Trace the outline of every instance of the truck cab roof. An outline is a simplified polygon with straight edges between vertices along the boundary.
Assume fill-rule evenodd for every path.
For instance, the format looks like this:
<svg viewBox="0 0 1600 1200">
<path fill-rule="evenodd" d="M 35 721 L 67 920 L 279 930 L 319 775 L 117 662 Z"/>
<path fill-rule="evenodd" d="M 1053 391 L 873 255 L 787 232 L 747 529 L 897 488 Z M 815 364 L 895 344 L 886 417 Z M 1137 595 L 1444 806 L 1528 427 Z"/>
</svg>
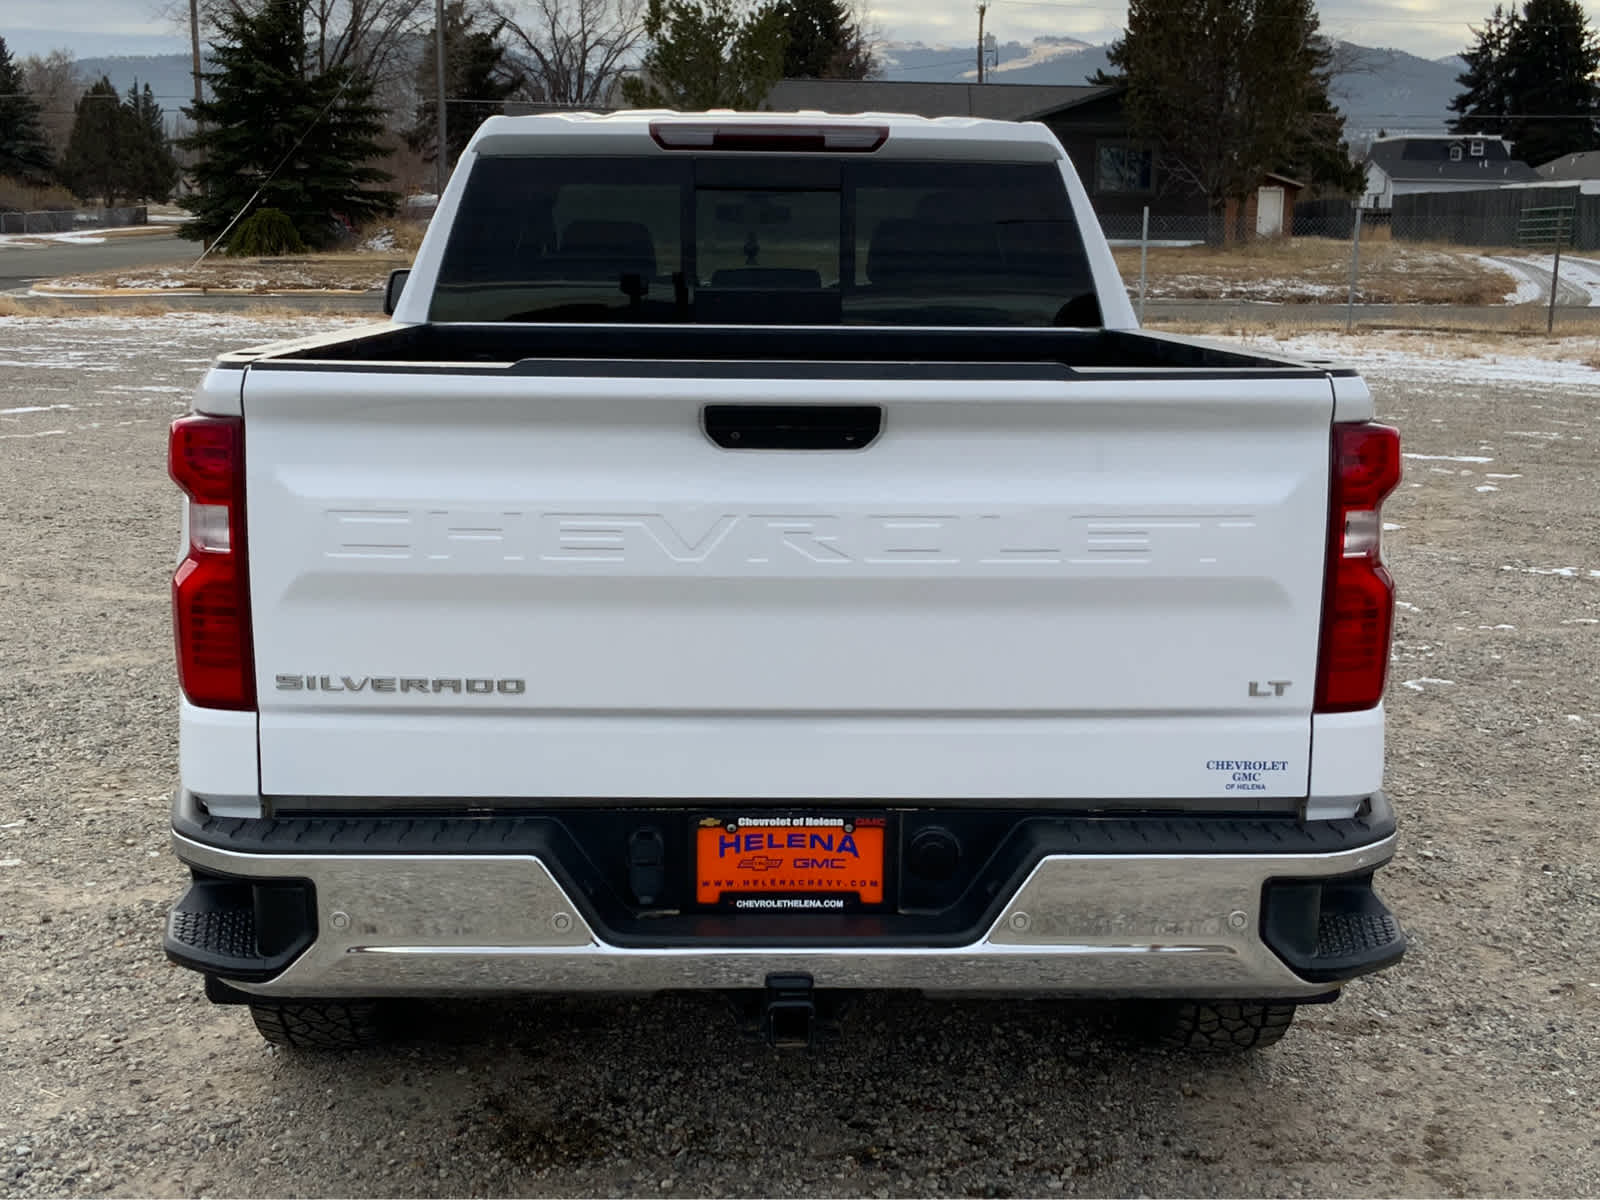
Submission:
<svg viewBox="0 0 1600 1200">
<path fill-rule="evenodd" d="M 481 156 L 512 156 L 552 152 L 563 154 L 714 153 L 722 151 L 791 154 L 809 149 L 820 153 L 868 153 L 881 158 L 1009 162 L 1056 162 L 1066 157 L 1055 137 L 1043 124 L 962 117 L 931 118 L 891 113 L 832 114 L 820 112 L 735 112 L 729 109 L 687 114 L 662 110 L 629 110 L 612 113 L 565 112 L 520 116 L 494 116 L 483 122 L 467 149 Z M 863 130 L 880 133 L 875 144 L 859 139 Z"/>
</svg>

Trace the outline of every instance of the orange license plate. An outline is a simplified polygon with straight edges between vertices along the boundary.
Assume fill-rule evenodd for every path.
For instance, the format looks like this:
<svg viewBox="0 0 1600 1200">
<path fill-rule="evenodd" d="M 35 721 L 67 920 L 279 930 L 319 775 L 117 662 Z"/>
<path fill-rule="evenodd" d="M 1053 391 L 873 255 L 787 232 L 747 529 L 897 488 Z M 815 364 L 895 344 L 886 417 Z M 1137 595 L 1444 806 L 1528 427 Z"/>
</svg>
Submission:
<svg viewBox="0 0 1600 1200">
<path fill-rule="evenodd" d="M 793 817 L 746 816 L 730 818 L 704 817 L 696 830 L 696 896 L 698 903 L 746 911 L 837 911 L 882 906 L 885 895 L 886 819 L 819 816 Z"/>
</svg>

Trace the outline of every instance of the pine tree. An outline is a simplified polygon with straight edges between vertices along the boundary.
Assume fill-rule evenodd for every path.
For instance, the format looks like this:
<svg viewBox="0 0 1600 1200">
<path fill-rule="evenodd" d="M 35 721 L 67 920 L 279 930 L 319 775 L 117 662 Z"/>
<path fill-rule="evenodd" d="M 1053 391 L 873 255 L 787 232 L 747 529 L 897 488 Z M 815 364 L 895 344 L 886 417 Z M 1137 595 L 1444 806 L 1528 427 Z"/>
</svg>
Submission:
<svg viewBox="0 0 1600 1200">
<path fill-rule="evenodd" d="M 1461 115 L 1451 122 L 1450 131 L 1457 133 L 1480 133 L 1503 136 L 1507 133 L 1507 117 L 1513 112 L 1507 59 L 1511 40 L 1520 23 L 1516 9 L 1507 10 L 1498 3 L 1490 17 L 1481 28 L 1474 29 L 1474 44 L 1461 54 L 1468 67 L 1456 80 L 1465 89 L 1450 102 L 1450 109 Z"/>
<path fill-rule="evenodd" d="M 1345 189 L 1359 182 L 1343 138 L 1344 119 L 1328 97 L 1331 57 L 1312 0 L 1130 0 L 1126 34 L 1112 45 L 1107 56 L 1120 75 L 1099 75 L 1094 82 L 1126 84 L 1126 110 L 1135 136 L 1156 145 L 1165 177 L 1205 195 L 1213 214 L 1212 237 L 1222 234 L 1221 216 L 1229 200 L 1243 200 L 1258 187 L 1265 171 L 1284 171 L 1322 187 Z"/>
<path fill-rule="evenodd" d="M 179 201 L 192 215 L 179 233 L 194 240 L 215 240 L 247 206 L 279 209 L 289 216 L 303 240 L 316 247 L 333 243 L 345 228 L 393 211 L 398 197 L 376 186 L 391 178 L 371 163 L 381 154 L 382 110 L 372 103 L 372 85 L 341 66 L 314 73 L 305 33 L 307 0 L 269 0 L 257 13 L 229 12 L 220 19 L 220 37 L 211 45 L 214 70 L 205 74 L 213 98 L 184 110 L 198 130 L 179 144 L 200 159 L 192 170 L 196 191 Z"/>
<path fill-rule="evenodd" d="M 772 0 L 650 0 L 644 27 L 651 44 L 636 75 L 623 80 L 623 96 L 634 107 L 659 107 L 692 111 L 713 108 L 755 109 L 782 76 L 785 38 L 783 14 Z"/>
<path fill-rule="evenodd" d="M 130 88 L 125 105 L 131 116 L 131 125 L 134 132 L 135 159 L 130 174 L 130 194 L 134 199 L 165 200 L 170 196 L 177 181 L 179 169 L 166 134 L 162 111 L 148 83 L 140 90 L 136 79 Z"/>
<path fill-rule="evenodd" d="M 829 78 L 864 79 L 873 74 L 877 64 L 867 40 L 846 0 L 780 0 L 778 7 L 783 16 L 787 36 L 783 69 L 783 78 Z"/>
<path fill-rule="evenodd" d="M 1510 139 L 1513 156 L 1536 166 L 1566 154 L 1600 148 L 1600 46 L 1579 0 L 1527 0 L 1520 13 L 1497 7 L 1464 55 L 1469 69 L 1457 78 L 1464 90 L 1450 104 L 1459 115 L 1450 126 L 1454 133 L 1490 133 Z"/>
<path fill-rule="evenodd" d="M 452 0 L 445 13 L 446 75 L 446 137 L 449 162 L 457 161 L 477 127 L 489 116 L 504 112 L 504 101 L 524 90 L 528 81 L 523 71 L 508 61 L 506 48 L 500 40 L 503 22 L 490 30 L 475 29 L 479 13 L 468 9 L 464 0 Z M 422 40 L 430 50 L 421 57 L 415 85 L 420 98 L 413 127 L 405 133 L 407 143 L 430 163 L 437 159 L 437 60 L 433 51 L 435 32 L 430 29 Z"/>
<path fill-rule="evenodd" d="M 122 102 L 116 90 L 107 77 L 103 76 L 77 102 L 74 121 L 60 172 L 63 182 L 83 200 L 97 200 L 110 207 L 134 195 L 137 170 L 139 136 L 134 115 Z"/>
<path fill-rule="evenodd" d="M 40 122 L 40 107 L 26 89 L 22 72 L 13 60 L 4 38 L 0 36 L 0 176 L 9 177 L 25 183 L 39 185 L 49 182 L 54 173 L 54 162 Z"/>
</svg>

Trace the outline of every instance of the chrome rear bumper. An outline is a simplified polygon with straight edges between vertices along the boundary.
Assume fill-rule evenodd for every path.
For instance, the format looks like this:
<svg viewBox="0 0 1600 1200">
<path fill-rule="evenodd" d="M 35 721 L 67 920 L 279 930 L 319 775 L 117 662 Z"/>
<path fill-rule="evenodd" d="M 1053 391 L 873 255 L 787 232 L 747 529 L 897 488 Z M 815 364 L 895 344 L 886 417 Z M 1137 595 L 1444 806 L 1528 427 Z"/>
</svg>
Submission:
<svg viewBox="0 0 1600 1200">
<path fill-rule="evenodd" d="M 957 947 L 729 947 L 699 944 L 665 947 L 618 946 L 601 938 L 537 855 L 383 855 L 234 852 L 174 834 L 177 856 L 201 871 L 236 879 L 308 879 L 315 889 L 315 938 L 280 974 L 254 982 L 228 980 L 238 990 L 265 996 L 302 998 L 455 995 L 525 992 L 646 992 L 670 989 L 760 988 L 769 975 L 805 973 L 821 988 L 907 988 L 939 993 L 1038 993 L 1077 997 L 1298 998 L 1326 993 L 1331 985 L 1293 971 L 1263 938 L 1263 889 L 1270 880 L 1310 881 L 1367 874 L 1393 856 L 1394 835 L 1334 854 L 1051 855 L 1038 863 L 980 938 Z"/>
</svg>

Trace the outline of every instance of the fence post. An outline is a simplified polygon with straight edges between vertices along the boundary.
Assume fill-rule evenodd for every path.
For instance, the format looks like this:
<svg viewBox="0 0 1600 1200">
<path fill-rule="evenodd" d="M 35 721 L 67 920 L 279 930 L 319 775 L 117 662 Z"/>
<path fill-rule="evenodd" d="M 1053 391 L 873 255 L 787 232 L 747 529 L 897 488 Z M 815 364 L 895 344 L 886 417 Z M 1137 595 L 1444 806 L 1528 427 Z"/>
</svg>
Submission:
<svg viewBox="0 0 1600 1200">
<path fill-rule="evenodd" d="M 1364 213 L 1358 201 L 1354 210 L 1354 217 L 1350 274 L 1347 307 L 1346 332 L 1351 332 L 1353 325 L 1353 308 L 1355 300 L 1359 269 L 1360 239 Z"/>
<path fill-rule="evenodd" d="M 1556 235 L 1554 239 L 1554 257 L 1552 271 L 1550 299 L 1547 316 L 1547 334 L 1553 333 L 1553 327 L 1559 284 L 1559 275 L 1561 240 L 1560 224 L 1558 220 Z"/>
<path fill-rule="evenodd" d="M 1147 261 L 1150 207 L 1146 205 L 1143 209 L 1141 240 L 1140 275 L 1138 299 L 1138 319 L 1141 327 L 1144 323 L 1147 271 Z"/>
</svg>

